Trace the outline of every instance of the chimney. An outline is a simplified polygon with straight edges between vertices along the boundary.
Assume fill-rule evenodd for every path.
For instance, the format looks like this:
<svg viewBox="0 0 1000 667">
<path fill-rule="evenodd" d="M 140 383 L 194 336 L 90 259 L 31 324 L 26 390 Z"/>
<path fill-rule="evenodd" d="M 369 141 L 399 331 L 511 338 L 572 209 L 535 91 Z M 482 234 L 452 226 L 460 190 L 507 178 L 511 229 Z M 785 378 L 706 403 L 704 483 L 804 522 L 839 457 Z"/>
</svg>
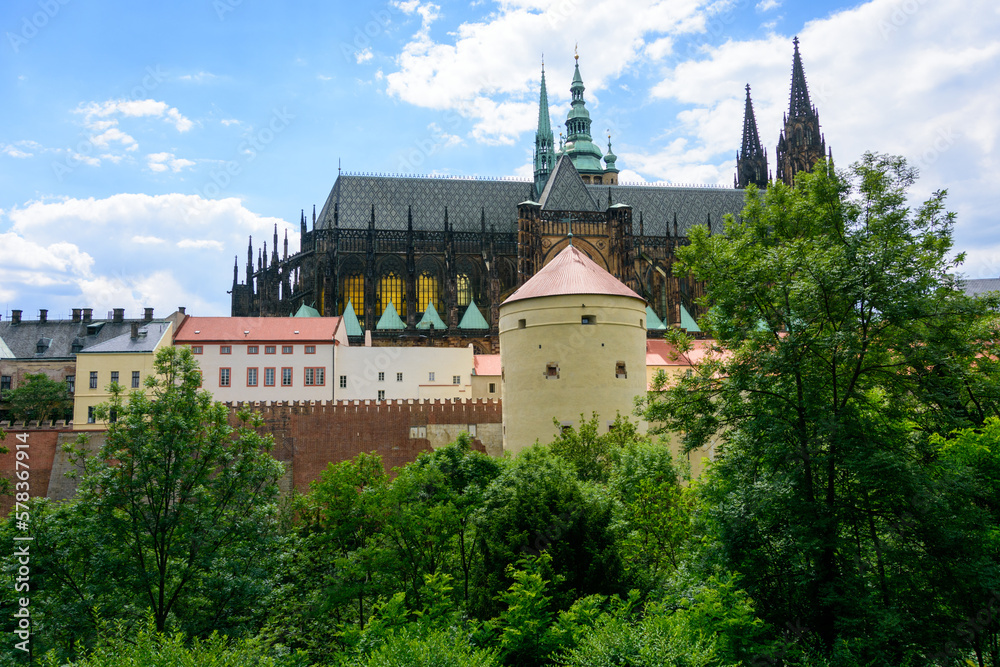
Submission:
<svg viewBox="0 0 1000 667">
<path fill-rule="evenodd" d="M 178 308 L 178 312 L 182 315 L 186 314 L 186 307 L 183 306 L 179 306 Z"/>
<path fill-rule="evenodd" d="M 148 322 L 152 321 L 153 317 L 153 307 L 145 307 L 144 310 L 144 316 L 143 321 Z"/>
<path fill-rule="evenodd" d="M 88 323 L 92 322 L 93 318 L 93 308 L 83 308 L 83 322 Z"/>
<path fill-rule="evenodd" d="M 39 314 L 39 323 L 43 323 L 47 322 L 47 309 L 40 309 Z"/>
<path fill-rule="evenodd" d="M 11 320 L 12 324 L 18 324 L 21 322 L 22 310 L 18 309 L 13 309 L 11 312 Z"/>
<path fill-rule="evenodd" d="M 139 326 L 137 322 L 132 322 L 131 327 L 131 339 L 136 340 L 139 336 Z"/>
<path fill-rule="evenodd" d="M 72 308 L 72 322 L 77 323 L 81 321 L 81 308 Z"/>
<path fill-rule="evenodd" d="M 112 321 L 115 323 L 122 323 L 124 320 L 124 308 L 113 308 L 113 314 Z"/>
</svg>

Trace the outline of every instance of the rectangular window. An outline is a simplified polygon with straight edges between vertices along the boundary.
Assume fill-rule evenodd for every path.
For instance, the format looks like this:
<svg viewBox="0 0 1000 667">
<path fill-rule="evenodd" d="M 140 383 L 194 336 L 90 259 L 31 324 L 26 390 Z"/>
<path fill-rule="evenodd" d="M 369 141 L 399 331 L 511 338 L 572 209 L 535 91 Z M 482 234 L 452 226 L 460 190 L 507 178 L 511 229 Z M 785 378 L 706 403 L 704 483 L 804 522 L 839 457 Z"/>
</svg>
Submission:
<svg viewBox="0 0 1000 667">
<path fill-rule="evenodd" d="M 305 354 L 315 354 L 317 348 L 313 345 L 308 345 L 306 346 L 305 347 Z"/>
<path fill-rule="evenodd" d="M 496 384 L 494 383 L 489 383 L 489 393 L 494 394 L 492 393 L 496 393 Z"/>
<path fill-rule="evenodd" d="M 263 369 L 265 370 L 264 384 L 266 386 L 275 386 L 275 368 L 272 367 Z"/>
<path fill-rule="evenodd" d="M 559 369 L 558 364 L 554 363 L 548 363 L 546 366 L 545 375 L 546 379 L 559 379 Z"/>
<path fill-rule="evenodd" d="M 231 354 L 231 346 L 226 345 L 224 346 L 220 346 L 220 354 Z"/>
<path fill-rule="evenodd" d="M 114 409 L 110 409 L 109 412 L 109 420 L 112 424 L 113 423 L 117 422 L 117 411 Z"/>
<path fill-rule="evenodd" d="M 231 368 L 220 368 L 219 383 L 219 387 L 230 387 L 231 372 Z"/>
<path fill-rule="evenodd" d="M 259 350 L 258 346 L 256 345 L 249 345 L 247 348 L 247 354 L 258 354 Z"/>
<path fill-rule="evenodd" d="M 118 383 L 119 381 L 119 372 L 117 371 L 111 371 L 110 375 L 110 379 L 111 383 Z"/>
<path fill-rule="evenodd" d="M 304 385 L 309 386 L 314 386 L 315 380 L 315 368 L 304 368 Z"/>
<path fill-rule="evenodd" d="M 0 377 L 0 390 L 10 390 L 12 383 L 12 376 L 6 375 Z"/>
<path fill-rule="evenodd" d="M 377 396 L 377 400 L 382 401 L 386 400 L 385 399 L 385 390 L 378 390 Z"/>
<path fill-rule="evenodd" d="M 457 375 L 453 377 L 453 385 L 457 385 L 461 384 L 461 376 Z"/>
<path fill-rule="evenodd" d="M 199 355 L 203 353 L 203 347 L 199 345 L 200 346 L 192 346 L 191 350 L 193 354 Z"/>
<path fill-rule="evenodd" d="M 621 379 L 627 379 L 626 366 L 625 361 L 617 361 L 616 364 L 616 378 Z"/>
<path fill-rule="evenodd" d="M 132 375 L 131 388 L 140 388 L 140 371 L 133 371 Z"/>
<path fill-rule="evenodd" d="M 339 387 L 342 388 L 347 388 L 347 376 L 343 375 L 342 374 L 339 378 Z"/>
<path fill-rule="evenodd" d="M 247 368 L 247 387 L 256 387 L 258 384 L 258 371 L 257 367 Z"/>
<path fill-rule="evenodd" d="M 397 372 L 396 375 L 396 381 L 398 382 L 402 382 L 403 380 L 403 373 L 401 372 Z"/>
<path fill-rule="evenodd" d="M 282 354 L 292 354 L 293 352 L 293 346 L 288 345 L 286 346 L 282 346 Z"/>
<path fill-rule="evenodd" d="M 75 375 L 67 375 L 65 379 L 67 385 L 67 389 L 68 393 L 73 394 L 75 391 Z"/>
<path fill-rule="evenodd" d="M 378 375 L 378 380 L 379 382 L 383 382 L 385 379 L 385 373 L 383 372 L 379 372 Z"/>
<path fill-rule="evenodd" d="M 592 315 L 582 315 L 581 318 L 581 324 L 586 325 L 596 324 L 596 317 Z"/>
<path fill-rule="evenodd" d="M 94 412 L 95 408 L 93 406 L 89 406 L 87 410 L 87 423 L 95 423 L 96 421 Z"/>
<path fill-rule="evenodd" d="M 272 345 L 267 345 L 269 346 L 265 346 L 265 354 L 275 354 L 276 352 L 276 346 Z"/>
<path fill-rule="evenodd" d="M 98 386 L 98 371 L 91 371 L 89 379 L 89 389 L 96 389 Z"/>
<path fill-rule="evenodd" d="M 281 386 L 292 386 L 292 368 L 288 367 L 283 367 L 281 370 Z"/>
<path fill-rule="evenodd" d="M 428 375 L 428 381 L 430 382 L 434 382 L 435 380 L 435 372 L 429 372 Z"/>
</svg>

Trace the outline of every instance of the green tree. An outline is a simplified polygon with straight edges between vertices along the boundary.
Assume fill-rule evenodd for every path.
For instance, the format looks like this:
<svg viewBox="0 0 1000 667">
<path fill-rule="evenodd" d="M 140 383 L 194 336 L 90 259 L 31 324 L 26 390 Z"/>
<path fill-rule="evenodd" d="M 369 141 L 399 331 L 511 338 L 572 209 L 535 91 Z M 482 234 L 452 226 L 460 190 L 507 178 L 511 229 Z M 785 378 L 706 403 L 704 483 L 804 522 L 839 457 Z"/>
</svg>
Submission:
<svg viewBox="0 0 1000 667">
<path fill-rule="evenodd" d="M 914 212 L 907 207 L 907 192 L 916 175 L 902 159 L 868 153 L 843 176 L 820 162 L 811 174 L 800 174 L 793 189 L 777 183 L 761 193 L 750 187 L 740 220 L 727 220 L 724 234 L 711 235 L 696 227 L 689 246 L 678 250 L 685 267 L 707 283 L 702 327 L 715 337 L 721 352 L 699 366 L 695 374 L 647 401 L 646 418 L 683 433 L 691 449 L 721 435 L 719 456 L 704 488 L 715 562 L 744 575 L 743 582 L 762 614 L 777 627 L 802 626 L 827 655 L 846 642 L 864 659 L 902 665 L 906 657 L 945 643 L 949 609 L 941 589 L 928 589 L 929 553 L 939 554 L 936 501 L 941 492 L 932 482 L 928 461 L 933 457 L 932 434 L 978 425 L 998 411 L 997 363 L 988 346 L 996 337 L 988 301 L 966 298 L 954 273 L 961 257 L 951 258 L 953 215 L 944 212 L 944 192 L 937 192 Z"/>
<path fill-rule="evenodd" d="M 137 390 L 126 398 L 116 386 L 109 404 L 101 407 L 102 417 L 113 410 L 119 418 L 109 425 L 104 445 L 96 456 L 79 455 L 85 468 L 79 485 L 80 504 L 93 512 L 102 547 L 110 550 L 118 562 L 109 574 L 116 585 L 129 592 L 136 604 L 151 609 L 156 632 L 163 632 L 172 616 L 176 616 L 185 630 L 197 635 L 229 624 L 253 626 L 261 621 L 259 600 L 267 592 L 271 575 L 266 569 L 275 547 L 271 540 L 276 535 L 277 483 L 284 466 L 269 455 L 272 439 L 258 434 L 252 427 L 261 425 L 249 412 L 240 415 L 241 424 L 235 428 L 229 424 L 229 409 L 199 389 L 200 373 L 188 348 L 167 347 L 156 353 L 155 373 L 146 380 L 152 396 Z"/>
<path fill-rule="evenodd" d="M 2 399 L 8 403 L 8 408 L 14 420 L 37 420 L 41 422 L 67 415 L 72 409 L 72 403 L 66 383 L 51 379 L 43 373 L 38 374 L 26 374 L 24 383 L 17 388 L 4 392 Z"/>
</svg>

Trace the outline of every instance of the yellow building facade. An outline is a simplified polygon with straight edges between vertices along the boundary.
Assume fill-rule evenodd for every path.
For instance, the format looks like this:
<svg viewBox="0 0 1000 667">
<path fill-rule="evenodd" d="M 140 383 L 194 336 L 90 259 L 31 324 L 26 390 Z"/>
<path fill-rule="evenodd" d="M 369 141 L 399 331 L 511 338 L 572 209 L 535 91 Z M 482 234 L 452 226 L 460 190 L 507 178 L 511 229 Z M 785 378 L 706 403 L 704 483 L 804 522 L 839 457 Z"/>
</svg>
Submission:
<svg viewBox="0 0 1000 667">
<path fill-rule="evenodd" d="M 500 307 L 499 329 L 503 407 L 504 450 L 515 454 L 539 441 L 546 443 L 556 438 L 560 426 L 579 426 L 581 413 L 587 420 L 595 412 L 603 429 L 609 428 L 618 414 L 632 418 L 636 398 L 646 391 L 646 352 L 645 301 L 571 244 L 508 298 Z"/>
<path fill-rule="evenodd" d="M 112 339 L 79 352 L 76 359 L 76 390 L 74 396 L 74 430 L 105 430 L 108 423 L 96 419 L 94 411 L 99 404 L 108 402 L 112 396 L 108 388 L 116 381 L 126 393 L 138 389 L 149 392 L 144 383 L 147 377 L 155 372 L 154 363 L 156 353 L 161 347 L 171 345 L 173 324 L 169 322 L 152 322 L 142 325 L 134 325 L 132 332 Z"/>
</svg>

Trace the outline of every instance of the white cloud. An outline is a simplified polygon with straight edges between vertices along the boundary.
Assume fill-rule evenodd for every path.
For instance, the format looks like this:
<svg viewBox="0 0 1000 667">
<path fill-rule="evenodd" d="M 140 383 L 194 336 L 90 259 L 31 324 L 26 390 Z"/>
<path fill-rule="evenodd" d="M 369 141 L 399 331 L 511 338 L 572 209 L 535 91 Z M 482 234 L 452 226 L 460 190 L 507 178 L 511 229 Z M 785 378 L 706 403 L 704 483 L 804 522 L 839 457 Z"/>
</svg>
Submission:
<svg viewBox="0 0 1000 667">
<path fill-rule="evenodd" d="M 776 8 L 781 6 L 781 0 L 763 0 L 757 3 L 756 10 L 760 12 L 765 12 Z"/>
<path fill-rule="evenodd" d="M 355 57 L 357 64 L 361 64 L 370 60 L 373 58 L 373 52 L 369 47 L 355 53 Z M 324 80 L 329 80 L 328 78 Z"/>
<path fill-rule="evenodd" d="M 185 167 L 193 166 L 196 162 L 182 158 L 176 158 L 173 153 L 165 152 L 161 152 L 147 155 L 147 163 L 149 168 L 155 172 L 164 172 L 170 170 L 176 173 Z"/>
<path fill-rule="evenodd" d="M 59 312 L 82 306 L 93 307 L 96 313 L 123 306 L 131 313 L 149 305 L 165 315 L 181 304 L 190 307 L 188 312 L 205 315 L 228 314 L 234 254 L 239 254 L 240 275 L 243 279 L 248 234 L 270 243 L 275 223 L 282 239 L 287 229 L 291 248 L 298 248 L 298 226 L 278 219 L 261 217 L 243 207 L 237 198 L 206 200 L 194 195 L 174 194 L 159 195 L 121 194 L 102 199 L 72 199 L 29 201 L 4 213 L 11 229 L 0 234 L 0 297 L 11 303 L 32 302 Z"/>
<path fill-rule="evenodd" d="M 120 143 L 128 151 L 133 151 L 137 149 L 138 145 L 135 139 L 131 136 L 123 132 L 116 127 L 112 127 L 99 135 L 91 136 L 91 142 L 96 146 L 103 149 L 107 149 L 112 141 Z"/>
<path fill-rule="evenodd" d="M 0 153 L 16 158 L 27 158 L 34 156 L 32 154 L 21 150 L 12 145 L 4 144 L 0 146 Z"/>
<path fill-rule="evenodd" d="M 537 115 L 538 76 L 541 52 L 560 54 L 558 59 L 548 58 L 546 74 L 550 81 L 570 81 L 574 61 L 565 55 L 572 53 L 577 42 L 583 45 L 615 44 L 615 49 L 584 50 L 579 61 L 592 104 L 598 100 L 595 94 L 645 54 L 662 58 L 672 50 L 671 37 L 703 30 L 707 16 L 724 9 L 721 5 L 706 8 L 704 0 L 621 0 L 614 2 L 585 2 L 581 0 L 518 0 L 502 3 L 497 11 L 480 22 L 465 22 L 449 34 L 450 42 L 435 42 L 431 36 L 431 27 L 441 10 L 433 3 L 411 0 L 395 4 L 405 14 L 419 16 L 422 23 L 396 58 L 396 70 L 385 75 L 388 94 L 421 107 L 457 112 L 475 122 L 471 137 L 486 144 L 510 144 L 532 127 Z M 567 100 L 567 90 L 550 86 L 550 100 Z M 518 35 L 518 48 L 511 48 L 511 35 Z M 503 67 L 497 67 L 498 54 L 502 54 Z"/>
<path fill-rule="evenodd" d="M 178 79 L 185 82 L 202 83 L 210 82 L 219 78 L 217 75 L 204 71 L 200 71 L 194 74 L 188 74 L 179 76 Z"/>
</svg>

